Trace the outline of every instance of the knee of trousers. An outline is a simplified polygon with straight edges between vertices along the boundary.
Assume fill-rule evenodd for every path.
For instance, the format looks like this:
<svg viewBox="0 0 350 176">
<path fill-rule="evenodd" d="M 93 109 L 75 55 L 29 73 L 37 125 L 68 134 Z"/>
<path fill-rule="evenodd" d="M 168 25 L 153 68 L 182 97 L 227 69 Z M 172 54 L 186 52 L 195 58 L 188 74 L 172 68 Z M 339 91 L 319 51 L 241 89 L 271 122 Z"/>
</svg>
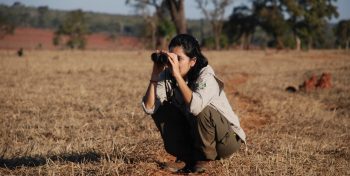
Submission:
<svg viewBox="0 0 350 176">
<path fill-rule="evenodd" d="M 208 106 L 206 106 L 196 117 L 197 120 L 201 121 L 206 120 L 210 120 L 212 113 L 212 112 L 214 109 L 212 107 Z"/>
</svg>

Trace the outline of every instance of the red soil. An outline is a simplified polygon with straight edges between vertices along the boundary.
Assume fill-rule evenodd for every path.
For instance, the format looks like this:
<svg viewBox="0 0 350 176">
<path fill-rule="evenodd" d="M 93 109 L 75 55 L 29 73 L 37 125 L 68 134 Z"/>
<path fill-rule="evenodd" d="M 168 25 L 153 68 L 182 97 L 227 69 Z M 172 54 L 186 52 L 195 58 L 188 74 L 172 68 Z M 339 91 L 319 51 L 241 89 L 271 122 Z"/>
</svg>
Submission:
<svg viewBox="0 0 350 176">
<path fill-rule="evenodd" d="M 52 40 L 54 36 L 54 30 L 50 29 L 23 28 L 17 28 L 13 35 L 7 35 L 2 39 L 0 39 L 0 49 L 17 49 L 21 48 L 26 49 L 61 49 L 53 45 Z M 140 40 L 135 37 L 123 36 L 119 36 L 114 40 L 110 38 L 107 34 L 99 33 L 95 33 L 97 34 L 92 34 L 87 36 L 87 44 L 86 49 L 132 49 L 143 48 L 143 45 Z"/>
<path fill-rule="evenodd" d="M 300 90 L 307 92 L 310 92 L 316 89 L 316 88 L 323 89 L 328 89 L 332 88 L 332 75 L 329 73 L 322 73 L 318 80 L 316 75 L 312 75 L 311 78 L 305 81 L 304 82 L 301 86 L 300 84 Z"/>
</svg>

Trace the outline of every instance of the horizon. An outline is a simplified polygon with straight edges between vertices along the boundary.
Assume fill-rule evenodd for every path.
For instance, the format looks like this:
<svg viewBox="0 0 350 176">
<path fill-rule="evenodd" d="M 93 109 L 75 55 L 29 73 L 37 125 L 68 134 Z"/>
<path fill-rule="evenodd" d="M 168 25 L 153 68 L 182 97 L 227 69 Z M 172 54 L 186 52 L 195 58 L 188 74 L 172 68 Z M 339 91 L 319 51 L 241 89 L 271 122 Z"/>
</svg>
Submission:
<svg viewBox="0 0 350 176">
<path fill-rule="evenodd" d="M 119 15 L 138 15 L 135 10 L 131 5 L 126 5 L 124 0 L 117 1 L 111 0 L 103 0 L 103 2 L 99 1 L 99 2 L 96 1 L 88 3 L 83 2 L 87 0 L 77 0 L 73 1 L 63 0 L 59 1 L 49 0 L 43 2 L 40 0 L 0 0 L 0 4 L 8 5 L 8 6 L 12 5 L 16 2 L 20 2 L 22 4 L 26 6 L 33 7 L 46 6 L 50 9 L 57 10 L 61 10 L 68 11 L 73 10 L 80 9 L 86 12 L 90 12 L 110 14 Z M 204 17 L 200 10 L 197 8 L 197 4 L 193 1 L 185 1 L 185 14 L 187 20 L 196 20 L 203 19 Z M 344 19 L 350 19 L 350 11 L 348 11 L 346 7 L 350 7 L 350 1 L 346 0 L 340 0 L 335 3 L 338 9 L 339 17 L 330 19 L 329 22 L 334 23 Z M 235 0 L 231 5 L 226 8 L 225 13 L 225 19 L 232 13 L 232 8 L 246 3 L 242 0 Z M 103 5 L 107 3 L 111 5 Z M 150 11 L 154 11 L 152 7 Z"/>
</svg>

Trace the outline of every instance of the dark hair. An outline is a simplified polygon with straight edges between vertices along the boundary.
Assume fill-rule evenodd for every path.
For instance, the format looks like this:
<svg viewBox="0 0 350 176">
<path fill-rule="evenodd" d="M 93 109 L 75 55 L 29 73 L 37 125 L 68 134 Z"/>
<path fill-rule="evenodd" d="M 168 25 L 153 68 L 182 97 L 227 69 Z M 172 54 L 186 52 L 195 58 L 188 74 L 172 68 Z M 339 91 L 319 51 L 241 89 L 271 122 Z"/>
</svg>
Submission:
<svg viewBox="0 0 350 176">
<path fill-rule="evenodd" d="M 195 57 L 196 58 L 196 62 L 194 66 L 190 69 L 188 73 L 188 78 L 189 84 L 191 87 L 199 76 L 200 70 L 208 65 L 208 61 L 207 59 L 201 52 L 200 46 L 198 42 L 193 36 L 186 34 L 179 34 L 172 39 L 169 44 L 169 50 L 171 50 L 175 47 L 181 46 L 183 50 L 187 57 L 191 58 L 191 59 Z"/>
</svg>

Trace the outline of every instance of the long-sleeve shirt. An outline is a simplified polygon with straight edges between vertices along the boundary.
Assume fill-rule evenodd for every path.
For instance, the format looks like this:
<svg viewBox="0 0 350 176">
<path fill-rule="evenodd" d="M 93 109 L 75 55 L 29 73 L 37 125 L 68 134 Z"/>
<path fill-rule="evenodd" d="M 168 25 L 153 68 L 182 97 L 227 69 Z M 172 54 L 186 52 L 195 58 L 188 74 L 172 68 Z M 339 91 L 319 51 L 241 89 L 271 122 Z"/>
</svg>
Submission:
<svg viewBox="0 0 350 176">
<path fill-rule="evenodd" d="M 160 78 L 157 84 L 156 89 L 156 97 L 155 104 L 152 109 L 147 109 L 144 103 L 144 97 L 142 101 L 142 106 L 145 112 L 150 115 L 156 112 L 160 105 L 165 101 L 170 101 L 177 107 L 186 115 L 192 115 L 196 116 L 207 106 L 211 106 L 219 112 L 229 121 L 234 132 L 246 143 L 246 137 L 245 133 L 241 127 L 238 116 L 234 112 L 231 107 L 224 91 L 224 83 L 218 78 L 216 76 L 212 67 L 209 65 L 201 69 L 199 76 L 196 81 L 194 85 L 190 87 L 192 91 L 192 98 L 190 104 L 186 105 L 184 101 L 181 93 L 174 80 L 169 79 L 165 79 L 166 77 L 170 78 L 169 74 L 165 71 L 160 74 Z"/>
</svg>

